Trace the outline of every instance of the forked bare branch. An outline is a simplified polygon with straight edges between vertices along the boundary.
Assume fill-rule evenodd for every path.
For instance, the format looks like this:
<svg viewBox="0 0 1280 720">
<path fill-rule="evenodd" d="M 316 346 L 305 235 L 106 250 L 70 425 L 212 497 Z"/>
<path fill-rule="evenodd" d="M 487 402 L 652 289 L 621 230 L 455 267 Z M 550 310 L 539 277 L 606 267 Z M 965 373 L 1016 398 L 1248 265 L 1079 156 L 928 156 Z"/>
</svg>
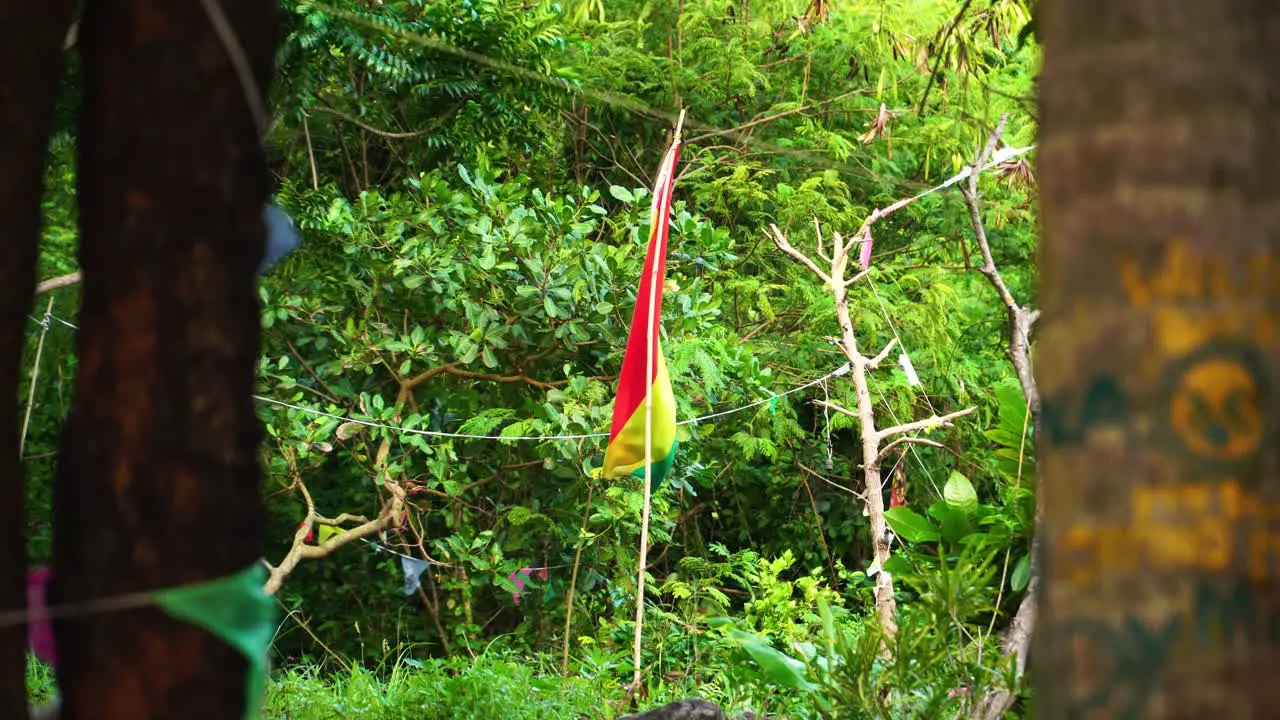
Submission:
<svg viewBox="0 0 1280 720">
<path fill-rule="evenodd" d="M 830 276 L 808 257 L 790 244 L 785 235 L 775 224 L 770 224 L 770 228 L 772 232 L 772 238 L 775 243 L 781 250 L 802 263 L 818 276 L 825 283 L 831 285 L 831 280 Z"/>
</svg>

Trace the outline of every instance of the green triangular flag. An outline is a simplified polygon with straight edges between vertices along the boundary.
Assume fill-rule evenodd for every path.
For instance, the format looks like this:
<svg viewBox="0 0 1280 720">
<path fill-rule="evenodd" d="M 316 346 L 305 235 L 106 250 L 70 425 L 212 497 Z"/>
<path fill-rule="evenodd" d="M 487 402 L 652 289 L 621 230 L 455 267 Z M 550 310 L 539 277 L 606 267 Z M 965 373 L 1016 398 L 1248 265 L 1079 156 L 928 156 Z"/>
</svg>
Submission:
<svg viewBox="0 0 1280 720">
<path fill-rule="evenodd" d="M 266 660 L 276 621 L 276 603 L 262 590 L 267 578 L 267 570 L 256 561 L 252 566 L 233 575 L 203 583 L 156 592 L 157 604 L 171 616 L 200 626 L 244 654 L 249 664 L 246 680 L 246 703 L 245 720 L 257 720 L 260 716 L 266 677 Z"/>
</svg>

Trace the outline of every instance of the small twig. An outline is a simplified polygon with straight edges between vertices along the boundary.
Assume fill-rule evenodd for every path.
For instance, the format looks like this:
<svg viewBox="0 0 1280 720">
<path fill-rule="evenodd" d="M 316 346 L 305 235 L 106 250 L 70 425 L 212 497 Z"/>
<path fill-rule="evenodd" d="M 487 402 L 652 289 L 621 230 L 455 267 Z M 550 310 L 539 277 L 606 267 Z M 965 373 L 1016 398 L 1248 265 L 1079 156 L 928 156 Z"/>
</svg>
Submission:
<svg viewBox="0 0 1280 720">
<path fill-rule="evenodd" d="M 302 118 L 302 122 L 307 149 L 313 185 L 313 191 L 318 191 L 318 172 L 314 149 L 310 133 L 308 120 L 305 113 Z"/>
<path fill-rule="evenodd" d="M 332 115 L 357 126 L 370 133 L 388 139 L 406 139 L 420 136 L 429 132 L 434 128 L 411 131 L 388 131 L 375 127 L 341 111 L 322 105 L 314 105 L 311 109 L 323 112 Z"/>
<path fill-rule="evenodd" d="M 835 488 L 848 493 L 861 500 L 864 498 L 864 495 L 848 487 L 839 484 L 831 480 L 824 475 L 802 463 L 796 463 L 799 467 L 829 485 Z"/>
<path fill-rule="evenodd" d="M 816 240 L 816 252 L 818 257 L 830 263 L 832 258 L 824 252 L 822 236 L 820 226 L 819 220 L 816 216 L 813 218 Z"/>
<path fill-rule="evenodd" d="M 72 285 L 81 281 L 81 273 L 78 271 L 43 281 L 37 284 L 34 295 L 38 295 Z"/>
<path fill-rule="evenodd" d="M 290 352 L 308 374 L 320 385 L 324 392 L 318 394 L 336 405 L 342 405 L 336 394 L 330 386 L 324 381 L 307 361 L 303 357 L 288 337 L 281 333 L 280 336 L 284 341 Z"/>
<path fill-rule="evenodd" d="M 828 401 L 812 400 L 813 404 L 834 410 L 855 419 L 860 419 L 859 413 L 848 409 L 834 403 Z"/>
<path fill-rule="evenodd" d="M 840 593 L 840 587 L 838 574 L 835 567 L 832 555 L 825 538 L 825 532 L 822 525 L 821 515 L 818 510 L 815 499 L 809 484 L 802 474 L 801 479 L 809 499 L 814 518 L 815 525 L 828 563 L 828 567 L 831 573 L 832 584 L 832 588 Z"/>
<path fill-rule="evenodd" d="M 41 330 L 33 365 L 20 441 L 18 456 L 20 460 L 24 456 L 25 446 L 33 406 L 44 342 L 47 333 L 55 299 L 51 297 L 48 302 L 46 312 L 41 323 Z"/>
<path fill-rule="evenodd" d="M 339 654 L 335 652 L 318 637 L 305 622 L 298 618 L 296 613 L 289 613 L 289 616 L 293 618 L 296 624 L 302 629 L 318 644 L 328 653 L 334 657 L 337 661 L 348 673 L 352 672 L 352 668 Z"/>
<path fill-rule="evenodd" d="M 569 672 L 569 657 L 572 622 L 576 583 L 580 566 L 580 561 L 585 542 L 583 541 L 591 511 L 591 505 L 593 497 L 594 486 L 588 483 L 588 494 L 583 514 L 582 523 L 574 559 L 570 582 L 566 598 L 566 616 L 562 652 L 562 674 L 567 676 Z"/>
<path fill-rule="evenodd" d="M 686 143 L 691 144 L 713 137 L 738 133 L 750 128 L 777 120 L 792 115 L 815 109 L 841 100 L 854 95 L 870 93 L 869 89 L 860 89 L 846 92 L 828 99 L 811 103 L 807 105 L 778 113 L 751 121 L 731 129 L 712 131 L 696 136 L 685 141 Z"/>
</svg>

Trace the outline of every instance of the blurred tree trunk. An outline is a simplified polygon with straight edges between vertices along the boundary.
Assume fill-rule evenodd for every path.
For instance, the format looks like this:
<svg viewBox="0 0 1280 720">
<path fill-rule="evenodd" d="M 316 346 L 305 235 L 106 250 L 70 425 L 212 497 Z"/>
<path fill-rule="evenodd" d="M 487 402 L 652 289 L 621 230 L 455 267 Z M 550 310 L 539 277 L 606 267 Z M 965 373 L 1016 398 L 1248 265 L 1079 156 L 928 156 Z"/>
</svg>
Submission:
<svg viewBox="0 0 1280 720">
<path fill-rule="evenodd" d="M 53 603 L 101 599 L 222 577 L 249 566 L 263 555 L 264 516 L 256 456 L 261 432 L 251 399 L 259 347 L 259 311 L 255 277 L 265 247 L 262 207 L 268 188 L 264 153 L 245 88 L 203 2 L 89 1 L 78 38 L 85 68 L 79 139 L 80 265 L 83 277 L 75 406 L 67 423 L 56 483 Z M 175 620 L 158 609 L 99 609 L 55 621 L 64 717 L 79 720 L 240 719 L 244 713 L 246 661 L 238 651 L 197 626 Z M 270 80 L 278 23 L 276 3 L 260 0 L 218 0 L 260 89 Z"/>
<path fill-rule="evenodd" d="M 0 163 L 0 391 L 3 407 L 0 411 L 0 612 L 25 608 L 25 575 L 28 563 L 25 542 L 25 491 L 19 453 L 19 381 L 24 375 L 21 365 L 24 341 L 33 327 L 28 318 L 35 284 L 45 153 L 63 62 L 62 46 L 71 17 L 70 0 L 37 3 L 14 0 L 0 0 Z M 27 637 L 25 624 L 0 628 L 0 718 L 27 718 L 25 677 Z"/>
<path fill-rule="evenodd" d="M 1276 433 L 1280 423 L 1280 330 L 1277 303 L 1280 293 L 1280 114 L 1280 4 L 1240 0 L 1041 0 L 1038 21 L 1045 54 L 1041 79 L 1042 309 L 1037 365 L 1043 402 L 1039 455 L 1045 513 L 1042 623 L 1034 643 L 1037 718 L 1264 718 L 1279 712 L 1280 623 L 1280 456 Z"/>
</svg>

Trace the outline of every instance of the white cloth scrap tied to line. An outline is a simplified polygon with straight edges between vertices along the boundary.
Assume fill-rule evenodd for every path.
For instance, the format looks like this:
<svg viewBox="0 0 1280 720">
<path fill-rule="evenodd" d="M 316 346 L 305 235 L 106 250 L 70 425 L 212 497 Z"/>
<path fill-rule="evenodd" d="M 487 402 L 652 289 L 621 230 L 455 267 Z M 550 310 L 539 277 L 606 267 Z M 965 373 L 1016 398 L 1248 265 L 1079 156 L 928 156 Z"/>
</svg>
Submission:
<svg viewBox="0 0 1280 720">
<path fill-rule="evenodd" d="M 899 362 L 901 367 L 907 378 L 909 386 L 920 386 L 920 380 L 907 353 L 904 352 L 899 355 Z"/>
</svg>

